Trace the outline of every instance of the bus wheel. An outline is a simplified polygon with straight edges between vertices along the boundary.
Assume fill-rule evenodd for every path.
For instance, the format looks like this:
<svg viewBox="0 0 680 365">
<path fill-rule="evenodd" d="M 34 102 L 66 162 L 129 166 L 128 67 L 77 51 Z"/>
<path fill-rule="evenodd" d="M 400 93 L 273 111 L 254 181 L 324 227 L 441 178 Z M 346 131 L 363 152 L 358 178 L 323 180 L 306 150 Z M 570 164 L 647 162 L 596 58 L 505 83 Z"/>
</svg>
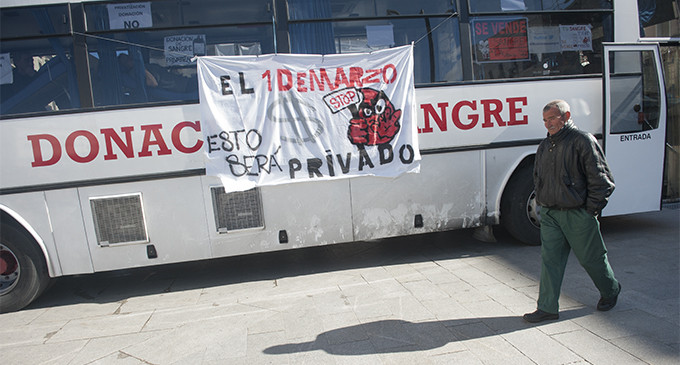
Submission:
<svg viewBox="0 0 680 365">
<path fill-rule="evenodd" d="M 11 225 L 2 225 L 0 233 L 0 313 L 10 312 L 22 309 L 39 296 L 46 287 L 49 281 L 45 260 L 42 252 L 35 243 L 22 232 Z"/>
<path fill-rule="evenodd" d="M 540 245 L 540 208 L 536 202 L 533 182 L 532 169 L 527 167 L 520 170 L 512 176 L 504 192 L 501 202 L 501 223 L 506 230 L 514 237 L 525 244 L 532 245 Z"/>
</svg>

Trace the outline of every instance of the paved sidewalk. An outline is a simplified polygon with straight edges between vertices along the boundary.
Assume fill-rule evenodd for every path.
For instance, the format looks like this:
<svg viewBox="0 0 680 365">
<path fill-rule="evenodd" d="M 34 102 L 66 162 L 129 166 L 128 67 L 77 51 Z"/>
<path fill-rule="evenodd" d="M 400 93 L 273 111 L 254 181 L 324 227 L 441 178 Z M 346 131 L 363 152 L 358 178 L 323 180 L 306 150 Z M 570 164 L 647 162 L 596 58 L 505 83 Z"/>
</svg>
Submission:
<svg viewBox="0 0 680 365">
<path fill-rule="evenodd" d="M 4 364 L 409 364 L 676 364 L 680 362 L 680 257 L 680 211 L 677 204 L 658 212 L 603 219 L 602 225 L 613 269 L 624 287 L 616 308 L 603 314 L 594 308 L 600 296 L 574 257 L 570 259 L 563 288 L 560 321 L 534 325 L 523 322 L 521 314 L 535 310 L 540 266 L 540 248 L 520 245 L 497 230 L 498 243 L 475 242 L 469 230 L 333 246 L 66 278 L 62 278 L 32 306 L 18 313 L 0 315 L 0 360 Z"/>
</svg>

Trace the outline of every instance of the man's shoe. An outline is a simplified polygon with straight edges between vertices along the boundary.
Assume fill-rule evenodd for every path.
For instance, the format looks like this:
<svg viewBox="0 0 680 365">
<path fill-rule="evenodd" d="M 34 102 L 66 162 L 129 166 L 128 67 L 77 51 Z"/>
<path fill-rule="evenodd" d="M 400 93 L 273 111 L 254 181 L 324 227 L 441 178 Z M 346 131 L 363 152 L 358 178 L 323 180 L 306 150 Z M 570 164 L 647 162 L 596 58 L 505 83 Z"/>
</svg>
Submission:
<svg viewBox="0 0 680 365">
<path fill-rule="evenodd" d="M 615 296 L 608 298 L 600 298 L 597 305 L 597 310 L 602 311 L 608 311 L 615 307 L 617 303 L 618 295 L 620 294 L 621 290 L 621 285 L 619 282 L 619 294 L 618 292 Z"/>
<path fill-rule="evenodd" d="M 523 319 L 528 322 L 531 323 L 538 323 L 547 320 L 554 320 L 559 319 L 559 314 L 550 313 L 537 309 L 535 312 L 531 313 L 524 314 Z"/>
</svg>

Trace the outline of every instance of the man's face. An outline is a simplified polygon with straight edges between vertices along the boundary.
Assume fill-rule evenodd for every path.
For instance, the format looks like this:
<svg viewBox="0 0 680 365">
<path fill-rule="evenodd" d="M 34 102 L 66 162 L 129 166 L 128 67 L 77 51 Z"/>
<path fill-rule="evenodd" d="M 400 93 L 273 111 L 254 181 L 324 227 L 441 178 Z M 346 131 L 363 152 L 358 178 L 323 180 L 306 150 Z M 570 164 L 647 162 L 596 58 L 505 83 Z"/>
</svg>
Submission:
<svg viewBox="0 0 680 365">
<path fill-rule="evenodd" d="M 561 115 L 557 107 L 554 107 L 549 110 L 543 113 L 543 118 L 544 124 L 550 135 L 553 135 L 559 131 L 565 124 L 568 119 L 569 111 L 563 115 Z"/>
</svg>

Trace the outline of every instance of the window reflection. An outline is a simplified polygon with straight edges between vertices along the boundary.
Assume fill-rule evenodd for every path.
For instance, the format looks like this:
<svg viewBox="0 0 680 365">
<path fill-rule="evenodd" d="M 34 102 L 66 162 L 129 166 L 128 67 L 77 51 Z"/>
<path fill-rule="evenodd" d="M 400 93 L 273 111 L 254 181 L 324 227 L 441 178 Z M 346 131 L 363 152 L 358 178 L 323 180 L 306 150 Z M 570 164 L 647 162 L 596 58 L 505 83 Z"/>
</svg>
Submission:
<svg viewBox="0 0 680 365">
<path fill-rule="evenodd" d="M 455 9 L 452 1 L 448 0 L 434 0 L 424 1 L 402 0 L 288 0 L 288 4 L 289 16 L 291 20 L 325 19 L 334 18 L 380 17 L 403 15 L 424 15 L 452 13 Z"/>
<path fill-rule="evenodd" d="M 568 10 L 597 9 L 612 9 L 611 1 L 607 0 L 485 0 L 483 1 L 470 1 L 471 12 L 506 12 L 517 11 Z"/>
<path fill-rule="evenodd" d="M 88 39 L 90 70 L 95 106 L 117 105 L 175 101 L 198 101 L 198 86 L 196 66 L 193 56 L 214 55 L 235 55 L 273 53 L 273 34 L 270 26 L 247 25 L 243 26 L 181 30 L 127 32 L 106 34 L 94 39 Z"/>
<path fill-rule="evenodd" d="M 0 61 L 3 65 L 3 74 L 0 78 L 0 115 L 63 110 L 79 107 L 79 97 L 72 54 L 73 50 L 70 38 L 52 38 L 49 42 L 45 40 L 8 41 L 0 43 Z"/>
<path fill-rule="evenodd" d="M 416 42 L 414 48 L 414 74 L 416 83 L 454 82 L 463 80 L 460 46 L 458 32 L 458 19 L 454 17 L 426 17 L 418 19 L 394 19 L 386 20 L 295 23 L 290 24 L 291 53 L 318 54 L 369 52 L 375 50 L 404 45 Z"/>
<path fill-rule="evenodd" d="M 478 80 L 588 74 L 601 72 L 602 62 L 602 42 L 613 41 L 610 14 L 561 14 L 473 17 L 471 21 L 472 29 L 474 78 Z"/>
</svg>

